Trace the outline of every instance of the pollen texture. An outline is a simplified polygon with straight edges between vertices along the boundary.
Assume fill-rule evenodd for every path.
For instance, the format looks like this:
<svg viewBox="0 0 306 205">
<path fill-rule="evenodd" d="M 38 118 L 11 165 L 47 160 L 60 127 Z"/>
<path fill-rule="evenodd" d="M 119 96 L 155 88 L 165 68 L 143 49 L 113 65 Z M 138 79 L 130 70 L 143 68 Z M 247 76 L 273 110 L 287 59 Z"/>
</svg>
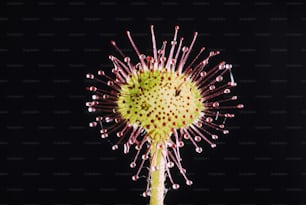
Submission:
<svg viewBox="0 0 306 205">
<path fill-rule="evenodd" d="M 156 140 L 162 137 L 167 137 L 172 129 L 177 129 L 187 127 L 200 117 L 199 116 L 203 108 L 200 91 L 192 81 L 188 77 L 183 74 L 179 74 L 175 72 L 163 70 L 149 70 L 132 75 L 128 80 L 126 84 L 122 86 L 120 92 L 118 100 L 118 110 L 124 120 L 125 119 L 131 124 L 137 125 L 145 128 L 152 140 Z"/>
</svg>

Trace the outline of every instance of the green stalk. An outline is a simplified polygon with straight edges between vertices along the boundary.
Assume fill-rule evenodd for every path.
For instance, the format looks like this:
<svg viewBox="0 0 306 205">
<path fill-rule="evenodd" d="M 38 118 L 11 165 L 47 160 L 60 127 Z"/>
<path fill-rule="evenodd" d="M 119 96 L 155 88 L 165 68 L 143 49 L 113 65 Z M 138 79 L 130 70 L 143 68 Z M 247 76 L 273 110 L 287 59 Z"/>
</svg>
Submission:
<svg viewBox="0 0 306 205">
<path fill-rule="evenodd" d="M 154 146 L 154 143 L 152 147 L 151 145 L 151 157 L 153 156 L 152 162 L 154 162 L 152 164 L 156 166 L 157 170 L 152 171 L 150 181 L 151 179 L 151 190 L 150 201 L 150 205 L 163 205 L 164 198 L 165 192 L 165 169 L 166 163 L 162 153 L 166 153 L 166 146 L 162 146 L 164 147 L 156 149 L 157 146 Z"/>
</svg>

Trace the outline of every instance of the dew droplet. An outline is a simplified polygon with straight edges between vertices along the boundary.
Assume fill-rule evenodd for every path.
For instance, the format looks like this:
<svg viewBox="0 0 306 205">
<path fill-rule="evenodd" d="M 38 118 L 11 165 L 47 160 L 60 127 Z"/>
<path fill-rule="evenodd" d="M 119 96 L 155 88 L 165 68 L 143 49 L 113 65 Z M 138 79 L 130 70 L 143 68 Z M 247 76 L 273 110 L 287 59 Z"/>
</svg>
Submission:
<svg viewBox="0 0 306 205">
<path fill-rule="evenodd" d="M 216 79 L 217 82 L 221 82 L 223 79 L 223 77 L 221 76 L 217 76 Z"/>
<path fill-rule="evenodd" d="M 196 126 L 200 128 L 202 127 L 202 123 L 199 121 L 195 123 Z"/>
<path fill-rule="evenodd" d="M 214 102 L 213 105 L 214 109 L 216 107 L 219 107 L 219 103 L 218 102 Z"/>
<path fill-rule="evenodd" d="M 112 121 L 112 118 L 108 117 L 105 117 L 105 120 L 107 123 Z"/>
<path fill-rule="evenodd" d="M 204 71 L 202 71 L 200 74 L 201 77 L 204 77 L 208 74 Z"/>
<path fill-rule="evenodd" d="M 173 184 L 172 187 L 175 191 L 176 190 L 180 188 L 179 184 Z"/>
<path fill-rule="evenodd" d="M 150 192 L 148 191 L 144 191 L 146 192 L 143 192 L 142 196 L 145 197 L 146 197 L 150 196 Z"/>
<path fill-rule="evenodd" d="M 209 85 L 209 90 L 214 90 L 215 88 L 214 84 L 213 86 L 212 84 L 210 87 Z"/>
<path fill-rule="evenodd" d="M 107 129 L 102 129 L 101 128 L 100 133 L 103 134 L 107 133 Z"/>
<path fill-rule="evenodd" d="M 207 117 L 206 120 L 206 122 L 210 123 L 214 120 L 210 117 Z"/>
<path fill-rule="evenodd" d="M 108 134 L 106 133 L 102 134 L 101 133 L 101 138 L 104 139 L 108 137 Z"/>
<path fill-rule="evenodd" d="M 89 73 L 87 75 L 86 73 L 86 78 L 89 79 L 94 79 L 94 75 Z"/>
<path fill-rule="evenodd" d="M 98 105 L 100 103 L 97 101 L 92 101 L 92 106 Z"/>
<path fill-rule="evenodd" d="M 212 139 L 218 139 L 218 135 L 212 135 Z"/>
<path fill-rule="evenodd" d="M 130 57 L 125 57 L 124 60 L 124 62 L 128 63 L 129 61 L 130 63 Z"/>
<path fill-rule="evenodd" d="M 230 89 L 225 89 L 224 92 L 224 94 L 229 94 L 230 93 Z"/>
<path fill-rule="evenodd" d="M 228 134 L 229 132 L 229 130 L 223 130 L 223 134 Z"/>
<path fill-rule="evenodd" d="M 132 178 L 133 181 L 137 181 L 139 178 L 139 176 L 137 175 L 133 175 Z"/>
<path fill-rule="evenodd" d="M 131 168 L 135 168 L 136 167 L 136 163 L 135 162 L 131 162 L 130 165 Z"/>
<path fill-rule="evenodd" d="M 89 89 L 89 91 L 96 91 L 98 89 L 96 87 L 92 86 L 90 86 Z"/>
<path fill-rule="evenodd" d="M 105 74 L 103 70 L 99 70 L 98 73 L 99 76 L 104 76 Z"/>
<path fill-rule="evenodd" d="M 123 136 L 123 132 L 121 131 L 116 133 L 117 137 L 119 137 L 119 138 Z"/>
<path fill-rule="evenodd" d="M 196 147 L 195 151 L 198 153 L 202 153 L 203 149 L 200 147 Z"/>
<path fill-rule="evenodd" d="M 103 94 L 102 97 L 104 99 L 108 99 L 109 97 L 109 95 Z"/>
<path fill-rule="evenodd" d="M 88 110 L 88 112 L 95 112 L 97 110 L 93 107 L 89 107 Z"/>
<path fill-rule="evenodd" d="M 232 65 L 231 64 L 227 64 L 226 63 L 225 68 L 228 69 L 232 68 Z"/>
<path fill-rule="evenodd" d="M 89 127 L 96 127 L 97 126 L 97 122 L 90 122 L 89 125 Z"/>
<path fill-rule="evenodd" d="M 200 142 L 201 141 L 201 137 L 199 136 L 195 136 L 194 139 L 196 142 Z"/>
<path fill-rule="evenodd" d="M 124 154 L 130 153 L 129 152 L 130 147 L 128 143 L 125 143 L 124 146 Z"/>
<path fill-rule="evenodd" d="M 113 86 L 114 84 L 114 82 L 112 81 L 108 81 L 107 84 L 109 86 Z"/>
<path fill-rule="evenodd" d="M 92 104 L 92 103 L 93 102 L 87 102 L 84 104 L 88 107 L 94 106 Z"/>
<path fill-rule="evenodd" d="M 143 54 L 140 54 L 139 57 L 141 59 L 145 59 L 147 57 Z"/>
<path fill-rule="evenodd" d="M 238 106 L 237 104 L 237 108 L 241 109 L 245 106 L 243 104 L 239 104 Z"/>
<path fill-rule="evenodd" d="M 219 70 L 222 70 L 226 67 L 224 66 L 226 65 L 222 64 L 220 65 L 219 66 Z"/>
<path fill-rule="evenodd" d="M 179 141 L 178 145 L 179 145 L 180 148 L 184 147 L 184 142 L 183 141 Z"/>
<path fill-rule="evenodd" d="M 171 161 L 167 163 L 167 165 L 169 168 L 173 168 L 174 167 L 174 163 Z"/>
<path fill-rule="evenodd" d="M 98 100 L 99 98 L 99 96 L 97 95 L 92 95 L 92 99 L 94 100 Z"/>
<path fill-rule="evenodd" d="M 190 180 L 186 180 L 186 184 L 189 186 L 190 186 L 194 183 Z"/>
<path fill-rule="evenodd" d="M 117 150 L 118 149 L 118 145 L 113 145 L 112 148 L 112 150 Z"/>
<path fill-rule="evenodd" d="M 148 159 L 148 155 L 143 154 L 141 158 L 144 160 Z"/>
<path fill-rule="evenodd" d="M 235 82 L 229 82 L 228 85 L 232 87 L 238 86 L 237 85 L 237 83 Z"/>
<path fill-rule="evenodd" d="M 211 148 L 215 148 L 216 146 L 216 144 L 211 144 Z"/>
<path fill-rule="evenodd" d="M 141 146 L 139 144 L 135 146 L 136 151 L 137 150 L 141 149 Z"/>
</svg>

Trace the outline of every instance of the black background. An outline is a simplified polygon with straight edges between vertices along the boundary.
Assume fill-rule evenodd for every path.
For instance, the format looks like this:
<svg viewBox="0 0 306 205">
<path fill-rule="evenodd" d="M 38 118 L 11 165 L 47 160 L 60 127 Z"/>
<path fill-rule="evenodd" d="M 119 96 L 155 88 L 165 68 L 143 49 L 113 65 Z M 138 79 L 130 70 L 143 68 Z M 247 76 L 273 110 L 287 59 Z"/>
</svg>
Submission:
<svg viewBox="0 0 306 205">
<path fill-rule="evenodd" d="M 127 1 L 123 3 L 115 1 L 32 1 L 18 0 L 14 1 L 1 1 L 0 86 L 1 93 L 0 110 L 1 129 L 0 138 L 0 204 L 85 204 L 89 205 L 100 204 L 145 204 L 149 201 L 139 196 L 145 188 L 145 181 L 131 182 L 133 171 L 128 167 L 133 155 L 124 156 L 121 151 L 115 152 L 111 151 L 111 141 L 101 140 L 97 129 L 88 129 L 88 122 L 94 119 L 94 115 L 88 114 L 84 105 L 91 96 L 84 90 L 88 83 L 85 79 L 85 74 L 89 72 L 95 73 L 99 68 L 111 69 L 112 65 L 107 56 L 114 52 L 109 43 L 112 38 L 128 52 L 131 50 L 124 32 L 130 30 L 141 50 L 149 51 L 151 47 L 149 25 L 154 23 L 159 47 L 162 40 L 170 40 L 176 24 L 181 26 L 180 36 L 184 36 L 187 44 L 191 39 L 194 31 L 199 31 L 199 36 L 195 50 L 203 46 L 213 50 L 218 48 L 223 54 L 216 60 L 225 60 L 233 65 L 233 70 L 239 86 L 235 90 L 246 109 L 236 113 L 238 117 L 229 121 L 230 135 L 220 137 L 219 143 L 216 149 L 212 150 L 204 146 L 205 152 L 200 155 L 196 154 L 191 146 L 186 146 L 183 152 L 184 163 L 190 177 L 194 182 L 193 187 L 186 187 L 181 176 L 177 174 L 173 177 L 180 183 L 182 188 L 177 191 L 170 190 L 165 199 L 165 204 L 170 205 L 236 204 L 243 205 L 260 204 L 295 205 L 306 204 L 306 168 L 305 164 L 306 150 L 305 127 L 306 105 L 305 101 L 306 79 L 305 65 L 306 45 L 306 4 L 302 1 L 211 1 L 191 0 L 186 2 L 172 1 Z"/>
</svg>

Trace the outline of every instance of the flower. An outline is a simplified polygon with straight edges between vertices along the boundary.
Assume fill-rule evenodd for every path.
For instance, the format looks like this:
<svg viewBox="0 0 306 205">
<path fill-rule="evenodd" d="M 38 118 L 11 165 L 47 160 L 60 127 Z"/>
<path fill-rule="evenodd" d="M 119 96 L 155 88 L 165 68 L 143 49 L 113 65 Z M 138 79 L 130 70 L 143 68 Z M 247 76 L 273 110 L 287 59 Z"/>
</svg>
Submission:
<svg viewBox="0 0 306 205">
<path fill-rule="evenodd" d="M 226 110 L 243 108 L 243 104 L 234 104 L 238 96 L 231 96 L 231 89 L 237 85 L 231 71 L 232 65 L 222 62 L 207 70 L 209 59 L 219 54 L 219 51 L 211 51 L 206 58 L 198 60 L 206 48 L 201 49 L 197 55 L 190 61 L 188 60 L 197 37 L 198 33 L 194 33 L 193 39 L 189 47 L 183 46 L 183 38 L 177 41 L 179 27 L 175 26 L 175 31 L 170 50 L 166 56 L 166 41 L 162 42 L 162 46 L 158 51 L 155 39 L 154 29 L 151 25 L 153 56 L 146 56 L 139 51 L 129 31 L 127 31 L 127 36 L 139 59 L 138 63 L 134 65 L 129 57 L 124 54 L 114 41 L 110 42 L 124 59 L 122 60 L 114 56 L 108 56 L 115 66 L 112 70 L 114 77 L 108 75 L 102 70 L 98 70 L 98 77 L 88 73 L 86 77 L 98 83 L 99 87 L 90 86 L 86 89 L 93 92 L 92 101 L 86 103 L 89 112 L 95 112 L 103 115 L 96 117 L 95 121 L 89 123 L 90 128 L 100 125 L 101 138 L 107 138 L 112 133 L 116 134 L 119 140 L 111 149 L 116 150 L 119 144 L 123 144 L 124 153 L 128 153 L 132 145 L 137 149 L 136 155 L 130 165 L 131 168 L 137 168 L 136 174 L 131 178 L 135 181 L 138 179 L 146 161 L 149 163 L 147 188 L 143 195 L 150 195 L 155 182 L 151 181 L 150 188 L 150 179 L 154 177 L 159 181 L 165 182 L 163 174 L 166 172 L 173 189 L 179 189 L 179 184 L 175 183 L 171 174 L 171 168 L 176 167 L 185 179 L 187 185 L 192 185 L 192 181 L 187 177 L 186 172 L 182 165 L 180 150 L 184 145 L 184 141 L 189 140 L 194 146 L 196 152 L 200 153 L 204 150 L 198 143 L 203 140 L 213 148 L 216 146 L 215 141 L 218 137 L 218 133 L 225 134 L 229 133 L 224 125 L 227 118 L 231 118 L 235 115 Z"/>
</svg>

